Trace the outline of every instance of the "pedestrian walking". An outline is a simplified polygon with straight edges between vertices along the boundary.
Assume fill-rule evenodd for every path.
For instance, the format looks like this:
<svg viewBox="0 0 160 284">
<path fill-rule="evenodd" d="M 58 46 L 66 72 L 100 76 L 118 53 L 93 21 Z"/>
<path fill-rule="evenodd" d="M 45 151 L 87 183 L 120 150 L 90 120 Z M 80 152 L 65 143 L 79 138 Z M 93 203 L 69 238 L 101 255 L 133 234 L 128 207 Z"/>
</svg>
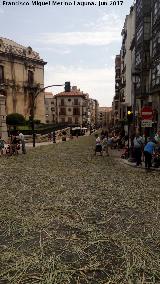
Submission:
<svg viewBox="0 0 160 284">
<path fill-rule="evenodd" d="M 141 137 L 139 133 L 137 133 L 133 141 L 134 154 L 135 156 L 136 164 L 137 166 L 142 165 L 142 161 L 141 160 L 143 148 L 144 141 L 142 137 Z"/>
<path fill-rule="evenodd" d="M 19 139 L 22 146 L 22 153 L 25 154 L 26 154 L 26 152 L 25 141 L 24 136 L 22 132 L 18 132 Z"/>
<path fill-rule="evenodd" d="M 144 148 L 145 164 L 145 168 L 148 169 L 150 169 L 152 165 L 152 156 L 155 150 L 155 145 L 156 147 L 155 143 L 154 143 L 152 138 L 150 137 L 148 142 L 147 143 Z"/>
<path fill-rule="evenodd" d="M 98 134 L 95 134 L 96 141 L 95 152 L 95 156 L 98 151 L 102 157 L 102 146 L 100 136 L 99 138 Z"/>
<path fill-rule="evenodd" d="M 18 149 L 19 151 L 18 147 L 19 141 L 16 136 L 17 135 L 13 135 L 11 138 L 11 144 L 10 151 L 10 155 L 14 154 L 17 155 L 18 153 Z"/>
</svg>

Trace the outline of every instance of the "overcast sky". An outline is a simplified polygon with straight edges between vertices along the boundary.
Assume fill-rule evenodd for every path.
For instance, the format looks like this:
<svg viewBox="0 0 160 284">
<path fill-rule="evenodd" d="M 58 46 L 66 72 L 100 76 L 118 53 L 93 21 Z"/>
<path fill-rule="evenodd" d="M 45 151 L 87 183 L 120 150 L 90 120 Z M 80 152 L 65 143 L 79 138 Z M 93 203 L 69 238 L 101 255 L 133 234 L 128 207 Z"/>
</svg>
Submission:
<svg viewBox="0 0 160 284">
<path fill-rule="evenodd" d="M 70 81 L 72 86 L 76 85 L 84 92 L 89 93 L 90 97 L 98 100 L 101 106 L 111 106 L 113 95 L 114 97 L 114 65 L 115 55 L 118 54 L 121 46 L 121 32 L 126 15 L 129 13 L 130 6 L 133 4 L 133 0 L 124 0 L 123 5 L 115 6 L 109 5 L 110 1 L 104 1 L 109 4 L 104 6 L 99 6 L 97 1 L 94 6 L 83 6 L 73 5 L 73 0 L 71 6 L 66 6 L 63 0 L 62 5 L 33 6 L 32 1 L 28 1 L 30 5 L 26 6 L 17 5 L 15 6 L 3 5 L 3 1 L 0 0 L 0 23 L 1 31 L 0 36 L 11 39 L 25 46 L 30 46 L 36 51 L 40 53 L 41 58 L 48 62 L 45 68 L 45 85 L 58 84 L 64 84 L 65 81 Z M 63 90 L 63 87 L 46 89 L 55 93 Z M 122 1 L 115 1 L 120 3 Z"/>
</svg>

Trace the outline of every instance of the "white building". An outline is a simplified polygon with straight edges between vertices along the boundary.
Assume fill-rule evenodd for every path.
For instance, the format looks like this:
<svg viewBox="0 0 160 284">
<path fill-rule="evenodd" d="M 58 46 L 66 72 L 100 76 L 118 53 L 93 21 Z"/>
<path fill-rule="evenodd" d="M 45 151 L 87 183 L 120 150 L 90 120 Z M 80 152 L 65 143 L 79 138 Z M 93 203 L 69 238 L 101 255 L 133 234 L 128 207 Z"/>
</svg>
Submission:
<svg viewBox="0 0 160 284">
<path fill-rule="evenodd" d="M 46 123 L 51 124 L 57 123 L 56 122 L 57 117 L 56 114 L 56 98 L 54 97 L 52 92 L 45 92 L 45 111 Z"/>
<path fill-rule="evenodd" d="M 126 16 L 125 22 L 124 25 L 122 32 L 122 39 L 121 58 L 121 67 L 122 87 L 123 85 L 122 93 L 123 101 L 125 101 L 120 104 L 126 109 L 126 106 L 130 106 L 133 105 L 133 99 L 132 80 L 132 70 L 133 56 L 131 48 L 131 44 L 135 35 L 135 8 L 133 5 L 130 10 L 130 14 Z M 123 109 L 121 112 L 123 113 Z"/>
</svg>

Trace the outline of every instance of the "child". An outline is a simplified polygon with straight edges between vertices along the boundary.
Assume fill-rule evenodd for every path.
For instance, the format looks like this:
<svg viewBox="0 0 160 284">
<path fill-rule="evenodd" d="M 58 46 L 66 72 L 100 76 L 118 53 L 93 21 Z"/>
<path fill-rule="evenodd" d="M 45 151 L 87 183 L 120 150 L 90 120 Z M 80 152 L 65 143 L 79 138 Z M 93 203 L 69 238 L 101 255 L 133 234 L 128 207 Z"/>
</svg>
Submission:
<svg viewBox="0 0 160 284">
<path fill-rule="evenodd" d="M 101 157 L 102 155 L 102 149 L 101 140 L 99 136 L 97 135 L 99 134 L 95 134 L 96 141 L 95 154 L 95 156 L 97 152 L 100 152 Z"/>
</svg>

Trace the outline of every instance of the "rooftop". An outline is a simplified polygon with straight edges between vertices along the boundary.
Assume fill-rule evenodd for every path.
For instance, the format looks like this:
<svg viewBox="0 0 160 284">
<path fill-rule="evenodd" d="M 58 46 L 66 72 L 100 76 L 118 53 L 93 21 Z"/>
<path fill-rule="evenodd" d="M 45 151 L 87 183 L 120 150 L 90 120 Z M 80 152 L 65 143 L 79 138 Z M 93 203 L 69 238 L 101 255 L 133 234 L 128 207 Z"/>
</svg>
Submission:
<svg viewBox="0 0 160 284">
<path fill-rule="evenodd" d="M 69 92 L 64 92 L 66 91 L 57 94 L 54 96 L 58 97 L 62 97 L 60 96 L 65 97 L 71 96 L 74 97 L 84 97 L 85 99 L 86 95 L 84 93 L 78 90 L 72 90 Z"/>
<path fill-rule="evenodd" d="M 12 40 L 6 38 L 0 37 L 0 54 L 2 53 L 13 54 L 13 55 L 29 59 L 37 60 L 43 63 L 46 63 L 43 61 L 44 60 L 40 58 L 39 53 L 36 52 L 32 50 L 31 46 L 25 47 L 17 43 Z"/>
<path fill-rule="evenodd" d="M 45 99 L 50 99 L 54 98 L 54 96 L 52 92 L 45 92 Z"/>
</svg>

